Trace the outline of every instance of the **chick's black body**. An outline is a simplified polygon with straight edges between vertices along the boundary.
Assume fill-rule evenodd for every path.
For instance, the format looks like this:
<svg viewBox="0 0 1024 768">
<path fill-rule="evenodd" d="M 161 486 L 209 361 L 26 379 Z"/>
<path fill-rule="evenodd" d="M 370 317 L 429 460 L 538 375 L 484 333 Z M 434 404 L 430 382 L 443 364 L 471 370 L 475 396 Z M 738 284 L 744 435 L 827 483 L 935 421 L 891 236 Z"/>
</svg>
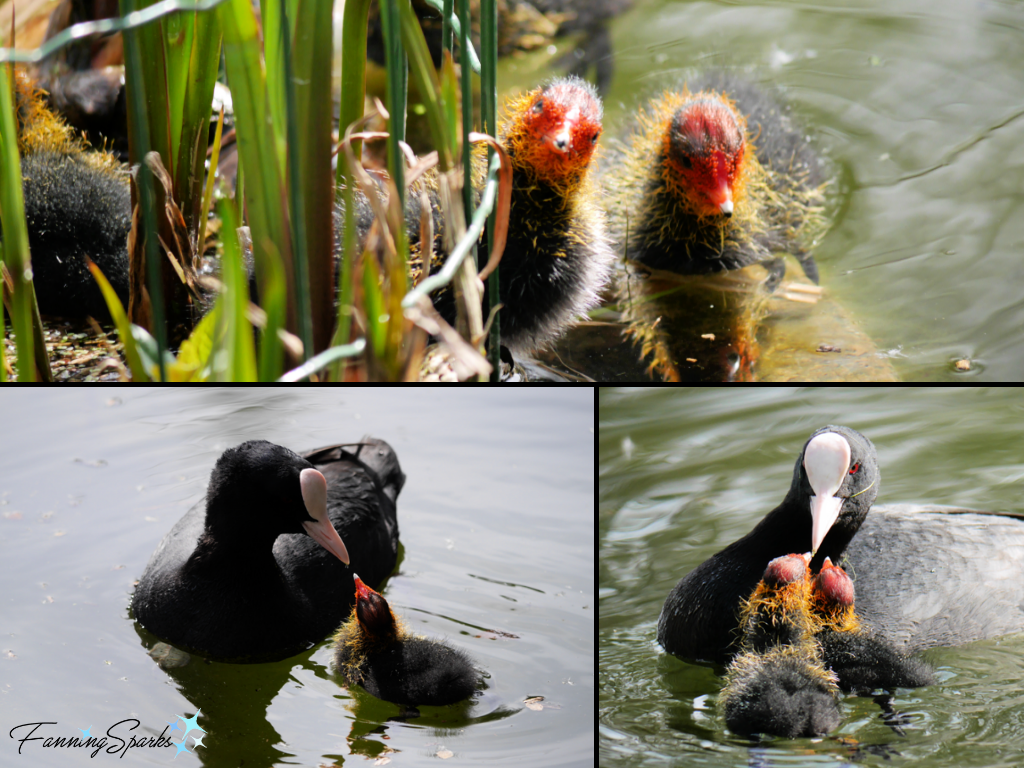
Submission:
<svg viewBox="0 0 1024 768">
<path fill-rule="evenodd" d="M 501 265 L 499 295 L 503 308 L 501 312 L 501 330 L 504 343 L 515 351 L 536 348 L 554 335 L 580 311 L 581 298 L 593 290 L 595 280 L 604 282 L 597 274 L 590 250 L 585 246 L 591 234 L 570 208 L 565 207 L 562 193 L 543 181 L 531 181 L 514 175 L 510 219 L 516 226 L 510 226 Z M 455 307 L 450 287 L 443 292 L 436 307 L 449 323 L 455 322 Z M 432 261 L 432 275 L 443 266 L 443 262 L 436 259 Z M 485 286 L 485 306 L 488 300 Z"/>
<path fill-rule="evenodd" d="M 824 665 L 836 674 L 842 691 L 866 694 L 875 689 L 892 689 L 897 687 L 916 688 L 934 684 L 936 680 L 933 669 L 922 660 L 900 652 L 889 642 L 864 632 L 853 633 L 824 630 L 815 636 Z"/>
<path fill-rule="evenodd" d="M 534 349 L 561 332 L 562 328 L 589 303 L 596 286 L 604 285 L 606 257 L 602 251 L 599 262 L 595 262 L 589 245 L 594 234 L 587 229 L 587 222 L 576 217 L 573 209 L 565 206 L 563 194 L 549 184 L 514 174 L 509 230 L 500 267 L 501 334 L 503 343 L 517 353 Z M 405 210 L 406 233 L 413 256 L 413 276 L 421 275 L 423 259 L 429 258 L 429 275 L 437 274 L 445 265 L 444 248 L 445 229 L 437 191 L 426 189 L 434 235 L 433 247 L 426 253 L 420 240 L 420 197 L 409 194 Z M 435 308 L 448 323 L 454 325 L 457 316 L 452 284 L 430 294 Z M 355 200 L 360 242 L 364 242 L 374 220 L 373 210 L 364 194 L 355 192 Z M 336 231 L 343 231 L 343 207 L 339 204 L 335 215 Z M 489 302 L 485 283 L 484 306 Z"/>
<path fill-rule="evenodd" d="M 839 726 L 840 716 L 836 686 L 821 671 L 812 651 L 786 646 L 778 646 L 763 654 L 738 656 L 730 668 L 730 688 L 723 693 L 725 719 L 730 730 L 741 735 L 766 734 L 790 738 L 822 736 Z"/>
<path fill-rule="evenodd" d="M 25 216 L 36 296 L 41 313 L 69 317 L 89 315 L 106 322 L 110 319 L 106 303 L 86 264 L 86 256 L 98 265 L 124 305 L 128 305 L 128 264 L 127 241 L 131 223 L 131 206 L 128 177 L 112 154 L 89 151 L 85 141 L 46 106 L 43 93 L 24 70 L 14 70 L 18 148 L 20 155 Z"/>
<path fill-rule="evenodd" d="M 345 679 L 351 684 L 359 684 L 378 699 L 409 705 L 443 706 L 461 701 L 471 696 L 476 689 L 478 676 L 472 668 L 472 660 L 464 652 L 434 640 L 411 637 L 400 643 L 393 643 L 351 666 L 352 654 L 343 647 L 338 648 L 335 658 L 337 667 L 346 669 Z"/>
<path fill-rule="evenodd" d="M 356 584 L 356 603 L 353 614 L 336 634 L 335 666 L 349 685 L 360 685 L 375 697 L 391 702 L 413 706 L 441 706 L 455 703 L 470 697 L 476 689 L 480 677 L 467 654 L 442 642 L 412 635 L 397 620 L 383 596 L 368 588 L 357 577 Z"/>
<path fill-rule="evenodd" d="M 109 321 L 110 315 L 99 288 L 85 264 L 88 256 L 102 271 L 126 307 L 128 303 L 128 263 L 127 240 L 131 225 L 131 205 L 127 177 L 108 168 L 101 168 L 89 161 L 85 153 L 72 154 L 38 152 L 22 158 L 24 201 L 36 294 L 41 313 L 72 317 L 90 315 L 102 321 Z"/>
</svg>

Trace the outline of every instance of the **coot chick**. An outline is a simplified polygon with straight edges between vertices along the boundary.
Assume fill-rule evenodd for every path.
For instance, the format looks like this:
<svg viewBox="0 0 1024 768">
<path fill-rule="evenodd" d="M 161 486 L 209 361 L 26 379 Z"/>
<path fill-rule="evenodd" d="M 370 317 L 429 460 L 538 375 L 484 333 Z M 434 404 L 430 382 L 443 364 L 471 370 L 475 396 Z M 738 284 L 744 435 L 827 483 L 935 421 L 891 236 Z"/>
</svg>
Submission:
<svg viewBox="0 0 1024 768">
<path fill-rule="evenodd" d="M 800 277 L 818 282 L 817 268 L 808 248 L 825 229 L 823 166 L 780 102 L 767 90 L 739 76 L 722 72 L 708 75 L 670 89 L 638 111 L 634 127 L 604 172 L 610 228 L 616 247 L 628 260 L 616 292 L 627 334 L 637 346 L 652 378 L 669 382 L 736 382 L 757 380 L 762 343 L 772 347 L 773 333 L 763 331 L 764 320 L 795 296 L 813 303 L 818 295 Z M 787 273 L 796 279 L 783 282 L 788 267 L 783 254 L 791 254 L 801 263 Z"/>
<path fill-rule="evenodd" d="M 742 651 L 762 652 L 778 645 L 794 645 L 811 642 L 811 638 L 816 627 L 810 607 L 809 555 L 790 554 L 776 558 L 770 562 L 752 594 L 742 602 L 739 612 Z"/>
<path fill-rule="evenodd" d="M 183 516 L 156 548 L 136 589 L 133 604 L 135 618 L 150 632 L 184 650 L 218 661 L 255 662 L 284 658 L 299 652 L 333 632 L 353 602 L 348 561 L 365 566 L 376 584 L 390 573 L 396 563 L 398 530 L 395 501 L 405 479 L 392 448 L 382 440 L 366 438 L 358 444 L 317 449 L 305 457 L 263 440 L 250 441 L 225 451 L 214 466 L 205 500 Z"/>
<path fill-rule="evenodd" d="M 506 103 L 506 119 L 498 134 L 509 155 L 513 169 L 513 184 L 508 238 L 501 264 L 501 300 L 506 306 L 501 322 L 503 340 L 513 353 L 526 354 L 547 345 L 562 334 L 570 324 L 599 303 L 600 294 L 608 280 L 614 255 L 605 231 L 605 222 L 591 164 L 602 129 L 603 110 L 600 99 L 591 85 L 576 77 L 560 78 Z"/>
<path fill-rule="evenodd" d="M 411 634 L 394 614 L 384 598 L 355 576 L 356 601 L 351 615 L 336 633 L 336 668 L 350 685 L 360 685 L 377 698 L 401 704 L 439 706 L 456 703 L 473 695 L 480 677 L 467 654 L 444 643 Z"/>
<path fill-rule="evenodd" d="M 20 69 L 15 71 L 18 130 L 25 212 L 35 290 L 40 313 L 70 317 L 90 316 L 107 323 L 111 318 L 105 301 L 85 262 L 86 255 L 100 268 L 125 306 L 129 303 L 127 238 L 131 227 L 131 206 L 128 175 L 112 154 L 88 150 L 86 142 L 44 105 L 43 94 Z"/>
<path fill-rule="evenodd" d="M 820 626 L 815 636 L 823 664 L 837 676 L 839 685 L 843 691 L 866 695 L 875 689 L 916 688 L 935 684 L 934 669 L 921 660 L 901 652 L 884 639 L 862 628 L 854 610 L 854 584 L 843 569 L 832 564 L 827 557 L 819 574 L 814 578 L 811 597 L 816 623 Z"/>
<path fill-rule="evenodd" d="M 811 569 L 827 556 L 837 559 L 868 512 L 878 490 L 879 477 L 874 446 L 866 437 L 848 427 L 830 426 L 817 430 L 806 443 L 796 462 L 792 484 L 784 500 L 746 536 L 717 553 L 680 580 L 666 600 L 658 623 L 658 640 L 667 652 L 681 657 L 726 663 L 736 651 L 734 632 L 740 602 L 753 591 L 761 577 L 764 563 L 791 552 L 817 552 Z"/>
<path fill-rule="evenodd" d="M 528 354 L 555 340 L 576 319 L 598 304 L 614 259 L 590 166 L 602 128 L 602 105 L 592 86 L 576 77 L 561 78 L 507 102 L 498 137 L 508 153 L 513 170 L 509 232 L 500 265 L 501 341 L 516 356 Z M 404 219 L 411 251 L 410 268 L 413 281 L 418 282 L 425 269 L 432 274 L 441 270 L 447 257 L 445 226 L 437 190 L 437 177 L 434 171 L 411 187 Z M 425 254 L 420 240 L 420 190 L 426 193 L 432 208 L 434 240 Z M 449 323 L 455 324 L 456 312 L 452 285 L 430 294 L 436 308 Z M 375 217 L 365 196 L 355 193 L 360 244 L 364 243 Z M 474 156 L 474 184 L 479 195 L 485 179 L 486 147 L 479 145 Z M 337 232 L 342 232 L 342 211 L 340 205 L 335 218 Z"/>
<path fill-rule="evenodd" d="M 647 266 L 689 275 L 737 269 L 766 259 L 782 251 L 798 256 L 808 277 L 817 282 L 817 269 L 807 249 L 807 229 L 822 229 L 823 166 L 784 108 L 771 94 L 748 80 L 724 72 L 705 75 L 679 89 L 670 89 L 638 113 L 636 126 L 619 163 L 611 164 L 606 177 L 612 193 L 608 207 L 614 240 L 625 248 L 626 258 Z"/>
<path fill-rule="evenodd" d="M 795 554 L 772 559 L 754 592 L 741 607 L 741 651 L 730 664 L 719 702 L 730 730 L 741 735 L 766 734 L 791 738 L 826 735 L 840 724 L 839 691 L 835 675 L 822 666 L 812 634 L 815 625 L 810 608 L 809 557 Z"/>
</svg>

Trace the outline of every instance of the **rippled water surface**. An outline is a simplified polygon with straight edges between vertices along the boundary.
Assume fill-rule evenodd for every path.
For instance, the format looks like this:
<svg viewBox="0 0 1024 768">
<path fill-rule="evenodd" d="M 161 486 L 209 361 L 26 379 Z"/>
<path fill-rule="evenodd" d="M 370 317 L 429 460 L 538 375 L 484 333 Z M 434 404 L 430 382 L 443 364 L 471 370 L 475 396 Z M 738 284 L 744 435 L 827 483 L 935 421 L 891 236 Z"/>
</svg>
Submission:
<svg viewBox="0 0 1024 768">
<path fill-rule="evenodd" d="M 902 735 L 881 721 L 879 706 L 870 698 L 845 697 L 841 727 L 826 739 L 773 740 L 757 746 L 728 732 L 715 707 L 721 679 L 712 668 L 686 663 L 662 652 L 656 642 L 656 625 L 663 601 L 678 579 L 715 552 L 746 533 L 781 500 L 789 486 L 796 456 L 813 429 L 831 423 L 845 424 L 866 433 L 878 448 L 882 481 L 879 502 L 925 501 L 1023 513 L 1021 442 L 1024 395 L 1019 388 L 966 390 L 767 388 L 735 394 L 695 389 L 657 390 L 602 389 L 599 401 L 600 762 L 602 766 L 679 765 L 738 766 L 857 765 L 1020 766 L 1024 749 L 1024 636 L 1007 637 L 959 648 L 930 649 L 924 656 L 938 671 L 939 683 L 924 689 L 898 691 L 892 706 L 902 715 Z"/>
<path fill-rule="evenodd" d="M 815 252 L 829 298 L 844 306 L 893 363 L 904 380 L 951 380 L 967 375 L 986 380 L 1024 380 L 1024 307 L 1020 289 L 1024 224 L 1024 4 L 1007 0 L 901 0 L 848 3 L 756 2 L 686 2 L 638 0 L 634 8 L 611 25 L 616 70 L 606 100 L 605 140 L 618 136 L 635 107 L 667 84 L 712 67 L 740 68 L 762 83 L 778 85 L 821 149 L 836 161 L 839 181 L 830 194 L 835 225 Z M 626 362 L 607 363 L 608 349 L 599 349 L 590 364 L 613 366 L 605 375 L 625 375 Z M 972 359 L 973 373 L 955 374 L 953 360 Z M 604 348 L 615 343 L 615 336 L 590 329 L 583 334 L 600 335 Z M 523 80 L 541 76 L 519 64 Z M 572 339 L 562 350 L 568 358 L 573 350 Z"/>
<path fill-rule="evenodd" d="M 393 389 L 131 388 L 112 395 L 102 389 L 8 389 L 1 400 L 5 442 L 0 455 L 0 766 L 238 766 L 451 765 L 593 766 L 593 749 L 593 397 L 589 390 L 418 391 Z M 410 712 L 338 681 L 329 638 L 281 662 L 254 664 L 210 663 L 195 655 L 186 666 L 165 671 L 146 653 L 157 640 L 131 619 L 132 588 L 159 542 L 186 510 L 203 498 L 211 468 L 223 450 L 248 439 L 266 439 L 299 450 L 359 439 L 369 432 L 391 443 L 408 478 L 397 503 L 401 545 L 398 568 L 380 590 L 414 632 L 442 638 L 471 655 L 486 675 L 486 691 L 469 703 Z M 147 745 L 119 757 L 117 738 L 154 738 L 165 731 L 179 745 L 183 732 L 168 727 L 194 715 L 206 733 L 192 755 Z M 115 753 L 16 741 L 9 735 L 18 725 L 45 723 L 33 737 L 29 727 L 15 731 L 14 738 L 79 738 L 85 729 Z M 267 626 L 281 619 L 267 611 Z"/>
</svg>

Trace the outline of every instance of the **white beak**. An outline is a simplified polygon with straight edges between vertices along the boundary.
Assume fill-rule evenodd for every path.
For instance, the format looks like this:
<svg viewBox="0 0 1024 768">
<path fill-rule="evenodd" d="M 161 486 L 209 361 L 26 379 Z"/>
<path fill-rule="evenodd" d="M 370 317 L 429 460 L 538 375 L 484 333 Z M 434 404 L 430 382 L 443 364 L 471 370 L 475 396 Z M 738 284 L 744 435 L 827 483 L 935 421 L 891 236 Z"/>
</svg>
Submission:
<svg viewBox="0 0 1024 768">
<path fill-rule="evenodd" d="M 844 499 L 835 496 L 845 479 L 850 465 L 851 455 L 851 448 L 848 441 L 840 434 L 833 432 L 827 432 L 814 437 L 809 443 L 805 451 L 803 464 L 813 492 L 810 507 L 812 519 L 812 553 L 817 551 L 826 535 L 838 517 Z"/>
<path fill-rule="evenodd" d="M 320 471 L 308 468 L 300 471 L 300 482 L 301 494 L 308 513 L 317 522 L 303 522 L 303 529 L 318 543 L 347 565 L 350 561 L 346 547 L 340 538 L 329 517 L 327 507 L 327 487 L 326 480 Z"/>
</svg>

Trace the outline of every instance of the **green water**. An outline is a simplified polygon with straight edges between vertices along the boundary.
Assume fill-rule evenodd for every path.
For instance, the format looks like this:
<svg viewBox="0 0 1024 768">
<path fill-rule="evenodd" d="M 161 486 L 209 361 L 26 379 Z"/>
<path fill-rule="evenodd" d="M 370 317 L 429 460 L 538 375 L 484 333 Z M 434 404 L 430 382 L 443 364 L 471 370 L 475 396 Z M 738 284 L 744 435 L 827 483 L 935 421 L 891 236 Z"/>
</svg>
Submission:
<svg viewBox="0 0 1024 768">
<path fill-rule="evenodd" d="M 938 684 L 919 690 L 899 690 L 893 705 L 905 718 L 902 736 L 882 722 L 879 707 L 869 698 L 845 697 L 841 727 L 827 739 L 776 740 L 757 746 L 728 732 L 715 707 L 721 680 L 712 669 L 683 662 L 662 652 L 656 642 L 656 624 L 664 599 L 679 578 L 712 554 L 749 531 L 786 494 L 798 452 L 814 428 L 835 422 L 862 430 L 877 445 L 881 472 L 880 502 L 923 501 L 1024 513 L 1021 497 L 1020 425 L 1024 409 L 1024 393 L 1019 388 L 936 390 L 909 388 L 765 388 L 727 391 L 690 388 L 660 389 L 601 389 L 599 400 L 599 762 L 606 767 L 669 765 L 692 766 L 916 765 L 920 768 L 1018 766 L 1024 761 L 1024 636 L 1007 637 L 962 647 L 929 650 L 924 657 L 937 668 Z"/>
<path fill-rule="evenodd" d="M 903 380 L 950 381 L 966 376 L 999 381 L 1024 379 L 1024 308 L 1019 287 L 1024 239 L 1024 113 L 1024 5 L 1009 1 L 907 0 L 845 4 L 782 2 L 677 2 L 638 0 L 634 8 L 611 24 L 616 70 L 606 100 L 605 138 L 617 136 L 636 106 L 665 85 L 714 66 L 746 69 L 755 80 L 777 85 L 840 173 L 829 200 L 836 214 L 832 228 L 816 250 L 823 286 L 890 358 Z M 579 351 L 588 336 L 601 335 L 591 365 L 617 341 L 616 335 L 583 328 L 561 345 L 564 356 Z M 533 59 L 502 65 L 506 81 L 518 74 L 530 88 L 545 72 Z M 964 357 L 974 361 L 972 373 L 954 373 L 953 362 Z M 611 364 L 613 371 L 625 376 L 632 352 Z"/>
<path fill-rule="evenodd" d="M 10 388 L 2 401 L 6 445 L 0 453 L 0 631 L 0 766 L 159 766 L 225 768 L 276 766 L 488 766 L 501 764 L 557 768 L 594 766 L 593 396 L 589 390 L 441 389 L 428 393 L 371 388 L 346 389 L 133 387 L 117 391 L 88 388 Z M 329 637 L 296 656 L 266 664 L 218 664 L 193 656 L 187 666 L 164 671 L 146 652 L 155 639 L 132 621 L 129 608 L 134 586 L 159 542 L 184 513 L 203 497 L 213 464 L 226 448 L 260 437 L 298 450 L 358 439 L 367 432 L 388 439 L 408 479 L 398 500 L 401 562 L 381 591 L 412 631 L 447 641 L 471 655 L 485 676 L 487 688 L 467 706 L 421 708 L 418 714 L 339 684 Z M 173 746 L 144 746 L 119 757 L 116 738 L 155 738 L 165 731 L 180 745 L 183 731 L 167 728 L 200 712 L 197 724 L 207 732 L 194 754 L 178 754 Z M 21 741 L 36 723 L 44 723 L 34 737 L 71 739 L 87 729 L 115 753 Z M 281 619 L 268 611 L 267 626 Z"/>
</svg>

